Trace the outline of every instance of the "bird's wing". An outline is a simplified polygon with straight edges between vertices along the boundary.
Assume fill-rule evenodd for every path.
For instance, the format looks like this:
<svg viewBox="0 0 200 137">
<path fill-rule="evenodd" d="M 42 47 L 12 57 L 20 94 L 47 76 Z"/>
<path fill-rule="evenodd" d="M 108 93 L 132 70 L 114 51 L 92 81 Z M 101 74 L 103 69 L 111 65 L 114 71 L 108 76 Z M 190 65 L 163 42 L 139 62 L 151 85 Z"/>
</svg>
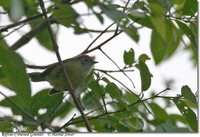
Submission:
<svg viewBox="0 0 200 137">
<path fill-rule="evenodd" d="M 58 65 L 60 64 L 56 63 L 53 63 L 55 64 L 51 64 L 46 70 L 42 72 L 41 76 L 44 77 L 51 74 L 52 70 Z"/>
</svg>

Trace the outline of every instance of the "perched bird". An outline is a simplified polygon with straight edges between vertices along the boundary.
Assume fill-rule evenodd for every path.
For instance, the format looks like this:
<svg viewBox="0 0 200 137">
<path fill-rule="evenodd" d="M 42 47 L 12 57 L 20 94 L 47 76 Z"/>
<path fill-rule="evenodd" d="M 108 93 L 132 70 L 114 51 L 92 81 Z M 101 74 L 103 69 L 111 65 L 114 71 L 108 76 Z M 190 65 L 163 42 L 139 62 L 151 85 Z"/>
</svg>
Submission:
<svg viewBox="0 0 200 137">
<path fill-rule="evenodd" d="M 63 61 L 63 64 L 66 71 L 69 79 L 72 85 L 73 89 L 76 93 L 74 94 L 80 94 L 81 90 L 84 86 L 84 81 L 86 78 L 91 72 L 94 64 L 97 63 L 97 62 L 93 60 L 93 58 L 87 55 L 80 55 L 73 58 L 67 59 Z M 41 73 L 37 72 L 29 73 L 29 75 L 31 79 L 31 81 L 36 82 L 44 81 L 48 81 L 53 87 L 54 88 L 50 90 L 49 94 L 54 94 L 62 91 L 69 90 L 70 90 L 70 86 L 66 78 L 65 77 L 63 70 L 60 64 L 58 63 L 57 63 L 50 65 L 48 68 Z"/>
</svg>

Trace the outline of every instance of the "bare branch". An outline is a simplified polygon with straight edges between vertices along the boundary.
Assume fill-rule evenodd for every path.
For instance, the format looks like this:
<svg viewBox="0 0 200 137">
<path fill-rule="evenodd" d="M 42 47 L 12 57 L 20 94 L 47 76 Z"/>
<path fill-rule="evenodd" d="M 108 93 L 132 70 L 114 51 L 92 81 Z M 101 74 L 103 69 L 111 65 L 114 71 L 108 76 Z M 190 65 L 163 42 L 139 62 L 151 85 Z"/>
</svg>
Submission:
<svg viewBox="0 0 200 137">
<path fill-rule="evenodd" d="M 31 21 L 40 17 L 42 17 L 42 14 L 38 14 L 38 15 L 33 16 L 29 18 L 23 20 L 12 24 L 6 26 L 1 29 L 0 28 L 0 33 L 5 32 L 3 31 L 8 31 L 8 29 L 12 28 L 17 26 Z"/>
<path fill-rule="evenodd" d="M 115 24 L 116 23 L 113 23 L 110 25 L 96 37 L 88 46 L 83 52 L 84 53 L 88 51 L 88 50 L 92 45 L 93 43 L 94 45 L 94 41 L 95 42 L 108 30 L 111 26 Z"/>
<path fill-rule="evenodd" d="M 76 115 L 75 113 L 70 119 L 71 120 L 67 120 L 69 121 L 67 122 L 62 126 L 55 131 L 56 132 L 58 132 L 67 126 L 70 125 L 71 121 L 73 120 Z"/>
</svg>

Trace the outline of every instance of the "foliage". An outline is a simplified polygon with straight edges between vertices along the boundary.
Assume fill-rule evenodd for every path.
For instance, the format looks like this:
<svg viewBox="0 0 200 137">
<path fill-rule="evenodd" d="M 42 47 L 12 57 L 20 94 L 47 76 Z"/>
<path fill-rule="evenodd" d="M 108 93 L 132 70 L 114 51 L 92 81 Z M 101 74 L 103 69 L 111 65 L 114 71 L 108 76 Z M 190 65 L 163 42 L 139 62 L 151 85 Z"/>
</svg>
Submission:
<svg viewBox="0 0 200 137">
<path fill-rule="evenodd" d="M 147 63 L 150 59 L 147 54 L 142 54 L 137 57 L 133 48 L 128 51 L 125 50 L 123 55 L 124 67 L 120 68 L 101 48 L 114 38 L 118 36 L 123 32 L 127 34 L 131 39 L 137 43 L 140 38 L 138 31 L 142 26 L 152 30 L 150 47 L 154 62 L 157 65 L 171 57 L 175 52 L 177 48 L 184 44 L 185 49 L 192 53 L 192 60 L 196 65 L 197 61 L 197 0 L 139 0 L 131 1 L 129 0 L 117 2 L 108 0 L 88 0 L 84 1 L 76 0 L 50 0 L 46 10 L 49 15 L 49 20 L 44 20 L 40 9 L 42 0 L 20 0 L 16 1 L 10 0 L 1 0 L 0 5 L 0 16 L 5 16 L 9 18 L 12 24 L 0 28 L 0 84 L 14 92 L 16 94 L 8 97 L 4 91 L 0 91 L 0 94 L 5 98 L 0 101 L 0 106 L 10 108 L 13 113 L 13 117 L 4 115 L 0 115 L 0 132 L 6 132 L 21 131 L 25 132 L 42 131 L 66 131 L 81 132 L 80 128 L 85 128 L 85 123 L 81 116 L 75 115 L 70 119 L 69 114 L 74 113 L 76 107 L 71 99 L 67 99 L 64 93 L 53 96 L 48 96 L 48 89 L 41 90 L 36 94 L 32 96 L 31 86 L 26 69 L 30 67 L 24 63 L 24 58 L 16 51 L 22 47 L 26 46 L 31 39 L 36 38 L 41 46 L 51 51 L 55 51 L 52 45 L 52 38 L 48 28 L 48 24 L 57 25 L 57 30 L 61 26 L 73 29 L 75 35 L 79 35 L 87 33 L 100 33 L 96 40 L 91 43 L 83 53 L 89 53 L 97 50 L 101 52 L 117 66 L 120 70 L 95 70 L 94 75 L 88 86 L 87 90 L 82 94 L 82 101 L 87 113 L 85 114 L 93 131 L 100 132 L 198 132 L 198 125 L 196 113 L 197 107 L 197 101 L 196 96 L 187 85 L 183 86 L 180 91 L 181 95 L 173 96 L 161 96 L 160 94 L 169 90 L 169 89 L 154 93 L 149 97 L 144 97 L 143 93 L 148 91 L 153 77 Z M 114 21 L 109 27 L 102 31 L 86 28 L 83 23 L 79 21 L 85 13 L 79 13 L 74 6 L 80 3 L 86 5 L 89 12 L 87 16 L 93 15 L 103 25 L 107 17 Z M 137 95 L 134 91 L 130 90 L 122 81 L 113 77 L 112 73 L 121 73 L 127 77 L 135 87 L 131 77 L 126 76 L 126 72 L 131 72 L 131 69 L 137 69 L 140 75 L 141 83 L 141 94 Z M 5 40 L 10 34 L 19 31 L 24 25 L 28 25 L 31 29 L 17 41 L 13 45 L 9 45 Z M 113 35 L 94 48 L 90 47 L 99 37 L 108 32 L 113 32 Z M 51 124 L 58 119 L 65 120 L 69 119 L 64 126 L 59 125 L 57 126 Z M 176 107 L 181 112 L 178 114 L 167 113 L 167 109 Z M 165 105 L 160 105 L 156 99 L 161 98 Z M 115 30 L 109 30 L 114 24 L 117 26 Z M 56 37 L 57 31 L 53 30 L 53 36 Z M 21 119 L 15 119 L 14 116 L 21 116 Z M 185 42 L 186 38 L 190 42 Z"/>
</svg>

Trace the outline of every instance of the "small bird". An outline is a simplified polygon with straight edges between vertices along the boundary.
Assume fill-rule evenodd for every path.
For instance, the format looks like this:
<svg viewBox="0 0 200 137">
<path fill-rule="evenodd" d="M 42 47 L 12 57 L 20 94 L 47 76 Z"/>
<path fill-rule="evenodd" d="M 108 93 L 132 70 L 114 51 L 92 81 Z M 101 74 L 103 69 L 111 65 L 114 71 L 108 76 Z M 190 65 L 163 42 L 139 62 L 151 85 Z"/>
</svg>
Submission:
<svg viewBox="0 0 200 137">
<path fill-rule="evenodd" d="M 97 63 L 98 62 L 94 61 L 92 57 L 82 54 L 84 55 L 80 55 L 73 58 L 67 59 L 63 61 L 62 60 L 65 69 L 66 71 L 73 88 L 74 91 L 79 93 L 75 93 L 75 94 L 79 94 L 80 90 L 84 87 L 84 82 L 86 78 L 92 71 L 92 69 L 95 63 Z M 64 75 L 63 70 L 60 64 L 58 63 L 56 63 L 48 66 L 46 70 L 45 69 L 42 73 L 38 72 L 29 73 L 29 75 L 31 79 L 31 81 L 36 82 L 47 81 L 53 86 L 53 90 L 52 88 L 49 93 L 50 95 L 53 94 L 61 92 L 61 91 L 70 90 L 70 87 L 68 82 Z"/>
</svg>

